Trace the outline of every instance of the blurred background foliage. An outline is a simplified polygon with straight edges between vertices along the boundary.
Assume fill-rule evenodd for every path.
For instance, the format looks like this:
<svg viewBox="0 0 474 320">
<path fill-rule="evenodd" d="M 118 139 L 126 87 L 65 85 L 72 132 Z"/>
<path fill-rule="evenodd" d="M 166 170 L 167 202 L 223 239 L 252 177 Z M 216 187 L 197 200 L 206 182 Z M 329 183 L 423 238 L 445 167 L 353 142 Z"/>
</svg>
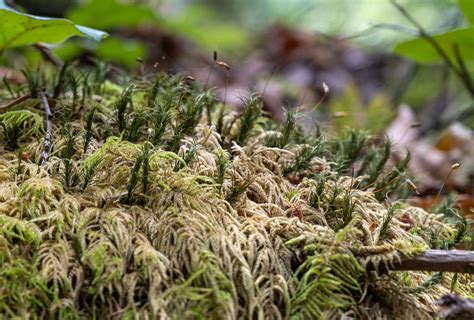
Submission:
<svg viewBox="0 0 474 320">
<path fill-rule="evenodd" d="M 373 47 L 379 50 L 412 36 L 408 33 L 384 29 L 389 24 L 402 26 L 406 25 L 406 20 L 391 4 L 389 0 L 335 0 L 294 0 L 290 1 L 278 0 L 245 1 L 235 0 L 111 0 L 18 0 L 14 2 L 27 8 L 35 14 L 56 17 L 65 16 L 77 23 L 104 30 L 127 27 L 133 27 L 144 23 L 151 22 L 193 39 L 201 46 L 236 56 L 247 53 L 243 48 L 249 49 L 249 42 L 255 41 L 257 36 L 276 23 L 286 25 L 304 30 L 345 37 L 353 37 L 353 40 L 369 49 Z M 423 25 L 430 31 L 439 31 L 448 30 L 463 24 L 463 19 L 456 0 L 403 0 L 399 2 Z"/>
<path fill-rule="evenodd" d="M 440 91 L 440 81 L 430 81 L 434 79 L 443 79 L 442 86 L 449 87 L 456 97 L 456 105 L 462 110 L 470 100 L 456 79 L 444 77 L 438 54 L 422 39 L 416 39 L 417 31 L 388 0 L 336 0 L 294 0 L 290 1 L 278 0 L 245 1 L 235 0 L 74 0 L 18 0 L 14 2 L 35 14 L 56 17 L 66 17 L 79 24 L 110 32 L 111 36 L 100 44 L 84 39 L 69 41 L 55 47 L 54 52 L 64 60 L 80 57 L 85 51 L 92 52 L 98 58 L 130 67 L 137 65 L 137 56 L 143 60 L 166 56 L 168 52 L 150 53 L 150 43 L 165 33 L 190 41 L 202 52 L 211 56 L 211 51 L 216 50 L 220 56 L 237 63 L 263 47 L 261 43 L 272 39 L 268 39 L 268 32 L 274 25 L 283 25 L 310 33 L 317 32 L 322 39 L 335 37 L 344 39 L 366 53 L 391 53 L 394 48 L 396 52 L 424 64 L 415 66 L 407 64 L 392 69 L 392 80 L 379 85 L 390 95 L 403 94 L 392 101 L 396 103 L 405 102 L 416 109 L 421 108 Z M 474 58 L 474 38 L 470 29 L 463 29 L 470 24 L 464 17 L 459 5 L 469 12 L 470 0 L 439 0 L 399 0 L 400 4 L 430 33 L 441 34 L 438 39 L 450 46 L 451 29 L 460 29 L 453 32 L 457 42 L 462 44 L 463 57 L 469 61 Z M 143 25 L 160 30 L 160 34 L 138 35 L 130 30 L 143 30 Z M 38 63 L 40 58 L 37 52 L 27 52 L 23 55 L 32 64 Z M 401 83 L 405 82 L 407 77 L 414 84 L 398 92 Z M 196 63 L 196 67 L 203 68 L 202 59 Z M 167 42 L 155 46 L 166 46 Z M 4 57 L 3 63 L 9 59 Z M 367 103 L 371 98 L 362 102 Z"/>
</svg>

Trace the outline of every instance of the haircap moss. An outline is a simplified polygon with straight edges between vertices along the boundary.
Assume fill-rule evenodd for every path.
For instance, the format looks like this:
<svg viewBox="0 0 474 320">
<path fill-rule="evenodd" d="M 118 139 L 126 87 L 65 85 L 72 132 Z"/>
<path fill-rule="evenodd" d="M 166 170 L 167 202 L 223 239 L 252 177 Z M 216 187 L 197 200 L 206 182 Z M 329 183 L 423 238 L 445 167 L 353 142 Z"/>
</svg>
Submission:
<svg viewBox="0 0 474 320">
<path fill-rule="evenodd" d="M 390 141 L 377 147 L 366 132 L 351 131 L 338 139 L 304 129 L 298 125 L 298 114 L 289 108 L 285 124 L 277 123 L 263 114 L 258 96 L 249 97 L 242 113 L 227 110 L 213 98 L 212 92 L 201 89 L 196 85 L 184 86 L 181 76 L 155 75 L 149 80 L 136 80 L 117 85 L 96 76 L 102 70 L 91 70 L 83 80 L 62 86 L 59 82 L 44 91 L 57 97 L 52 119 L 52 144 L 48 160 L 41 167 L 38 162 L 43 151 L 43 112 L 39 107 L 13 111 L 0 109 L 0 141 L 11 149 L 0 155 L 0 317 L 13 318 L 217 318 L 228 319 L 388 318 L 435 319 L 437 309 L 432 302 L 452 289 L 451 277 L 418 271 L 394 272 L 379 275 L 366 269 L 366 265 L 389 266 L 403 255 L 412 256 L 428 248 L 453 245 L 464 238 L 466 222 L 458 219 L 451 224 L 436 212 L 430 213 L 397 200 L 398 191 L 407 179 L 408 156 L 399 162 L 391 161 Z M 460 273 L 455 280 L 457 293 L 472 297 L 473 279 Z M 29 86 L 35 86 L 45 76 L 29 71 Z M 8 103 L 12 91 L 25 89 L 12 87 L 0 92 L 1 99 Z M 69 66 L 59 77 L 65 79 L 79 73 Z M 63 107 L 74 111 L 69 118 L 59 119 Z M 17 157 L 19 150 L 29 157 Z"/>
</svg>

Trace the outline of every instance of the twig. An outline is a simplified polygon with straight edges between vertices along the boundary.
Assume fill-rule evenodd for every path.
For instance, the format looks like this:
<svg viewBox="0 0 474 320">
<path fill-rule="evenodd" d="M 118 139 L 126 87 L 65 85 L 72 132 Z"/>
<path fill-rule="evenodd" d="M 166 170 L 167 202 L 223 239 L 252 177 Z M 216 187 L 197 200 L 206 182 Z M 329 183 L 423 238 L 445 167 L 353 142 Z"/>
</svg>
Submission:
<svg viewBox="0 0 474 320">
<path fill-rule="evenodd" d="M 402 255 L 401 261 L 396 262 L 392 265 L 387 266 L 383 265 L 379 265 L 377 268 L 369 263 L 368 270 L 376 270 L 380 272 L 391 271 L 419 271 L 442 272 L 465 273 L 474 274 L 474 251 L 454 250 L 426 250 L 423 254 L 413 257 L 407 257 Z"/>
<path fill-rule="evenodd" d="M 0 106 L 0 110 L 3 110 L 11 108 L 31 98 L 31 96 L 30 94 L 26 94 L 22 96 L 18 98 L 17 98 L 9 103 L 2 106 Z"/>
<path fill-rule="evenodd" d="M 458 77 L 464 85 L 469 94 L 474 98 L 474 88 L 471 84 L 471 79 L 469 73 L 466 73 L 460 65 L 459 69 L 451 60 L 448 55 L 445 51 L 433 37 L 428 33 L 425 30 L 408 12 L 404 7 L 399 4 L 394 0 L 391 0 L 391 2 L 404 17 L 408 20 L 418 29 L 419 35 L 427 41 L 439 55 L 445 63 Z"/>
<path fill-rule="evenodd" d="M 39 90 L 39 94 L 42 106 L 43 106 L 45 112 L 46 132 L 44 142 L 44 150 L 41 155 L 39 164 L 41 165 L 48 159 L 51 148 L 52 142 L 52 115 L 48 100 L 44 91 L 43 90 Z"/>
<path fill-rule="evenodd" d="M 102 208 L 106 208 L 108 207 L 115 202 L 116 202 L 122 199 L 128 195 L 128 193 L 127 191 L 111 195 L 106 197 L 102 199 Z"/>
<path fill-rule="evenodd" d="M 64 64 L 64 62 L 59 58 L 47 47 L 44 44 L 38 43 L 33 46 L 40 52 L 44 60 L 48 61 L 58 68 L 61 68 Z"/>
<path fill-rule="evenodd" d="M 469 71 L 462 56 L 459 46 L 456 42 L 453 46 L 453 52 L 460 71 L 463 76 L 465 77 L 464 82 L 465 80 L 465 85 L 472 90 L 473 87 L 472 82 Z"/>
</svg>

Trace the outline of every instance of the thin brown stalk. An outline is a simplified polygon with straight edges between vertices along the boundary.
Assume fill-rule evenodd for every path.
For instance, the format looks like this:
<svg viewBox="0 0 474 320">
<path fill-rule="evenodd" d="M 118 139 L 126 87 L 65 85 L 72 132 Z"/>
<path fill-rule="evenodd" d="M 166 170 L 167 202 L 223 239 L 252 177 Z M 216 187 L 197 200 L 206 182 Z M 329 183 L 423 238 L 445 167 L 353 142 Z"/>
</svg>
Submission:
<svg viewBox="0 0 474 320">
<path fill-rule="evenodd" d="M 462 250 L 427 250 L 423 253 L 413 257 L 407 257 L 402 254 L 402 258 L 398 262 L 394 262 L 393 265 L 382 266 L 382 265 L 376 268 L 374 265 L 369 265 L 367 270 L 373 270 L 377 269 L 380 272 L 389 271 L 418 271 L 441 272 L 452 272 L 474 274 L 474 252 Z"/>
<path fill-rule="evenodd" d="M 31 96 L 30 94 L 26 94 L 22 96 L 2 106 L 0 106 L 0 111 L 2 110 L 6 110 L 11 108 L 31 98 Z"/>
</svg>

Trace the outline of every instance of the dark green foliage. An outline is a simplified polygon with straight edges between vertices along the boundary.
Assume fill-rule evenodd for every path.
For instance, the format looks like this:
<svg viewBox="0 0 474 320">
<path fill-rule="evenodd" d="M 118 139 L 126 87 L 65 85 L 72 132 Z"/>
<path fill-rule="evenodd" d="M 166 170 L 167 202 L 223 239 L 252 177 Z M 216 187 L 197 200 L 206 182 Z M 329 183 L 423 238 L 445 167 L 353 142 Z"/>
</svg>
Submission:
<svg viewBox="0 0 474 320">
<path fill-rule="evenodd" d="M 468 232 L 469 228 L 468 227 L 468 223 L 466 217 L 463 215 L 458 214 L 458 217 L 459 221 L 456 226 L 457 226 L 457 229 L 455 234 L 452 239 L 449 240 L 444 247 L 449 250 L 449 249 L 453 249 L 456 245 L 461 243 L 462 241 L 466 239 Z"/>
<path fill-rule="evenodd" d="M 65 135 L 66 139 L 66 146 L 62 152 L 61 158 L 63 162 L 64 168 L 64 185 L 67 187 L 73 186 L 75 178 L 73 175 L 73 157 L 76 152 L 75 149 L 76 133 L 69 129 L 66 129 Z"/>
<path fill-rule="evenodd" d="M 15 96 L 15 95 L 9 82 L 10 81 L 8 81 L 6 76 L 5 75 L 2 79 L 2 81 L 5 87 L 8 91 L 12 99 L 13 98 L 14 100 Z"/>
<path fill-rule="evenodd" d="M 294 145 L 295 144 L 310 144 L 312 139 L 316 139 L 321 138 L 320 127 L 316 125 L 316 131 L 314 137 L 312 137 L 306 133 L 306 129 L 301 126 L 295 126 L 292 136 Z"/>
<path fill-rule="evenodd" d="M 135 113 L 133 119 L 129 125 L 124 131 L 123 136 L 124 140 L 126 140 L 132 142 L 137 142 L 142 134 L 142 130 L 147 120 L 145 112 L 140 112 Z"/>
<path fill-rule="evenodd" d="M 315 157 L 323 155 L 324 152 L 325 142 L 323 138 L 319 137 L 310 145 L 304 145 L 301 150 L 296 153 L 294 161 L 291 165 L 284 169 L 284 174 L 287 175 L 290 173 L 303 171 L 309 168 L 312 159 L 316 158 Z"/>
<path fill-rule="evenodd" d="M 443 272 L 436 272 L 438 273 L 434 273 L 429 279 L 424 282 L 419 286 L 411 290 L 412 293 L 420 293 L 442 282 L 443 280 L 444 275 Z"/>
<path fill-rule="evenodd" d="M 207 90 L 197 96 L 197 101 L 198 101 L 203 104 L 203 110 L 205 110 L 205 112 L 208 122 L 207 120 L 208 125 L 212 125 L 212 112 L 215 106 L 215 104 L 216 100 L 212 92 L 213 91 Z"/>
<path fill-rule="evenodd" d="M 78 263 L 83 267 L 84 267 L 83 260 L 82 262 L 83 251 L 82 246 L 80 242 L 78 237 L 75 234 L 72 238 L 72 246 L 74 253 L 75 258 Z"/>
<path fill-rule="evenodd" d="M 343 202 L 341 210 L 341 216 L 339 219 L 337 227 L 336 225 L 336 230 L 344 228 L 352 219 L 353 216 L 354 204 L 352 200 L 352 197 L 350 192 L 346 192 L 345 196 L 344 194 Z"/>
<path fill-rule="evenodd" d="M 152 150 L 152 146 L 149 142 L 145 142 L 142 147 L 142 151 L 137 157 L 135 161 L 134 165 L 131 170 L 130 177 L 128 182 L 126 203 L 131 204 L 133 195 L 140 181 L 142 185 L 142 194 L 145 196 L 148 190 L 149 184 L 150 160 Z"/>
<path fill-rule="evenodd" d="M 391 171 L 390 173 L 381 176 L 373 186 L 375 196 L 377 200 L 382 201 L 383 199 L 387 198 L 394 192 L 403 184 L 405 183 L 405 178 L 411 158 L 410 153 L 407 153 L 404 159 L 397 164 Z"/>
<path fill-rule="evenodd" d="M 386 164 L 390 158 L 391 154 L 391 143 L 389 140 L 385 140 L 383 146 L 380 148 L 376 147 L 369 150 L 357 174 L 357 176 L 364 174 L 368 175 L 368 178 L 363 181 L 358 187 L 363 189 L 374 183 L 383 173 Z"/>
<path fill-rule="evenodd" d="M 439 214 L 443 214 L 447 219 L 452 218 L 456 216 L 457 214 L 456 210 L 454 207 L 456 203 L 455 198 L 453 194 L 448 194 L 442 202 L 433 208 L 433 212 Z"/>
<path fill-rule="evenodd" d="M 283 148 L 289 144 L 290 142 L 291 137 L 294 131 L 296 124 L 297 110 L 295 109 L 289 109 L 285 112 L 286 116 L 286 119 L 285 124 L 282 131 L 282 135 L 279 141 L 277 146 L 281 148 Z"/>
<path fill-rule="evenodd" d="M 336 171 L 341 174 L 350 172 L 351 166 L 362 156 L 363 149 L 366 145 L 367 139 L 367 134 L 361 131 L 351 130 L 348 135 L 334 142 L 334 145 L 332 149 L 332 153 L 334 154 L 334 161 L 336 165 Z"/>
<path fill-rule="evenodd" d="M 97 110 L 94 106 L 93 108 L 91 108 L 87 114 L 86 119 L 86 121 L 83 146 L 83 153 L 85 154 L 87 151 L 89 147 L 91 141 L 93 137 L 92 127 L 93 127 L 94 120 L 94 116 Z"/>
<path fill-rule="evenodd" d="M 125 88 L 115 105 L 115 121 L 117 126 L 120 133 L 124 131 L 127 126 L 128 122 L 129 112 L 127 109 L 127 107 L 131 102 L 132 97 L 135 87 L 133 84 Z"/>
<path fill-rule="evenodd" d="M 161 76 L 157 75 L 154 82 L 149 95 L 148 100 L 148 105 L 151 109 L 155 103 L 156 100 L 158 95 L 158 92 L 160 84 L 160 77 Z"/>
<path fill-rule="evenodd" d="M 174 171 L 176 172 L 178 171 L 187 165 L 192 161 L 196 154 L 198 146 L 194 144 L 193 144 L 185 153 L 183 157 L 183 161 L 177 161 L 176 166 L 175 164 Z"/>
<path fill-rule="evenodd" d="M 340 194 L 342 190 L 341 189 L 337 184 L 333 190 L 332 194 L 327 204 L 326 210 L 333 209 L 333 210 L 337 210 L 339 209 L 335 204 L 337 198 Z"/>
<path fill-rule="evenodd" d="M 224 150 L 220 149 L 219 149 L 217 153 L 217 181 L 219 193 L 221 193 L 225 177 L 226 170 L 229 168 L 229 161 L 226 156 Z"/>
<path fill-rule="evenodd" d="M 320 208 L 320 205 L 322 201 L 324 192 L 325 190 L 326 176 L 323 172 L 323 174 L 318 175 L 314 178 L 317 179 L 317 185 L 316 189 L 309 200 L 309 205 L 314 208 Z"/>
<path fill-rule="evenodd" d="M 178 109 L 178 123 L 175 128 L 174 132 L 174 136 L 171 141 L 170 146 L 170 150 L 174 152 L 178 151 L 181 140 L 184 136 L 192 133 L 200 121 L 202 116 L 202 113 L 206 105 L 207 101 L 201 94 L 197 96 L 190 96 L 187 100 L 182 102 L 182 108 Z"/>
<path fill-rule="evenodd" d="M 220 134 L 222 134 L 224 129 L 224 125 L 225 109 L 226 108 L 224 104 L 221 104 L 219 107 L 218 113 L 216 121 L 216 131 Z"/>
<path fill-rule="evenodd" d="M 81 76 L 82 80 L 82 92 L 81 106 L 81 110 L 84 109 L 85 105 L 86 98 L 91 95 L 92 90 L 91 86 L 90 82 L 91 83 L 90 79 L 92 72 L 90 69 L 89 71 L 83 72 Z"/>
<path fill-rule="evenodd" d="M 5 141 L 7 148 L 14 150 L 19 146 L 18 144 L 18 140 L 21 135 L 22 129 L 19 124 L 16 124 L 12 126 L 8 126 L 3 122 L 0 121 L 0 125 L 3 130 L 3 133 Z"/>
<path fill-rule="evenodd" d="M 284 148 L 289 144 L 295 132 L 297 115 L 297 109 L 287 109 L 285 112 L 286 120 L 281 130 L 281 136 L 271 136 L 267 142 L 267 146 L 272 147 Z"/>
<path fill-rule="evenodd" d="M 149 142 L 145 142 L 143 145 L 142 158 L 143 158 L 142 167 L 142 184 L 143 194 L 146 195 L 148 190 L 149 183 L 150 163 L 150 158 L 152 150 L 152 146 Z"/>
<path fill-rule="evenodd" d="M 462 242 L 467 238 L 469 229 L 468 226 L 468 222 L 465 216 L 461 214 L 455 207 L 456 203 L 454 196 L 450 193 L 440 204 L 433 209 L 434 213 L 443 214 L 447 222 L 455 225 L 457 229 L 455 235 L 450 239 L 444 239 L 440 245 L 441 248 L 448 250 L 453 248 Z"/>
<path fill-rule="evenodd" d="M 42 73 L 38 72 L 34 72 L 29 69 L 25 69 L 27 70 L 22 70 L 22 72 L 25 77 L 27 81 L 29 92 L 31 98 L 38 98 L 38 90 L 42 87 L 43 87 L 45 82 L 43 78 L 42 77 Z"/>
<path fill-rule="evenodd" d="M 14 150 L 19 147 L 19 143 L 22 138 L 31 135 L 37 136 L 41 133 L 44 119 L 38 114 L 25 110 L 17 110 L 0 113 L 0 127 L 5 145 L 9 150 Z"/>
<path fill-rule="evenodd" d="M 131 171 L 127 189 L 127 194 L 126 203 L 130 203 L 134 192 L 140 180 L 140 171 L 142 166 L 143 160 L 144 160 L 142 155 L 139 155 L 136 159 Z"/>
<path fill-rule="evenodd" d="M 226 195 L 225 200 L 229 202 L 230 203 L 232 203 L 239 199 L 246 191 L 253 181 L 249 180 L 240 182 L 236 181 L 235 177 L 233 177 L 231 191 Z"/>
<path fill-rule="evenodd" d="M 166 109 L 163 105 L 159 105 L 153 110 L 152 117 L 152 126 L 153 130 L 150 139 L 151 143 L 152 143 L 156 146 L 161 145 L 163 136 L 165 134 L 167 127 L 171 124 L 171 120 L 173 115 L 170 109 Z"/>
<path fill-rule="evenodd" d="M 64 90 L 66 86 L 68 77 L 67 74 L 67 70 L 69 66 L 69 62 L 65 62 L 61 68 L 57 78 L 53 93 L 53 98 L 57 99 Z"/>
<path fill-rule="evenodd" d="M 195 96 L 194 101 L 191 101 L 184 110 L 181 117 L 182 121 L 177 131 L 177 132 L 181 133 L 185 135 L 192 133 L 200 121 L 202 116 L 203 111 L 208 103 L 206 96 L 202 95 L 197 95 L 199 96 Z"/>
<path fill-rule="evenodd" d="M 79 95 L 80 83 L 78 78 L 76 74 L 72 72 L 68 73 L 67 82 L 68 86 L 72 93 L 72 97 L 71 107 L 72 113 L 74 112 L 76 107 L 77 101 Z"/>
<path fill-rule="evenodd" d="M 378 241 L 383 238 L 387 231 L 389 227 L 389 225 L 393 218 L 395 214 L 397 207 L 398 206 L 392 205 L 394 206 L 390 206 L 386 213 L 383 217 L 382 223 L 378 233 L 377 238 Z"/>
<path fill-rule="evenodd" d="M 99 60 L 94 60 L 94 64 L 95 64 L 92 70 L 93 78 L 92 76 L 91 81 L 93 85 L 93 90 L 97 90 L 100 94 L 102 90 L 107 79 L 107 74 L 109 73 L 110 69 L 110 65 L 103 61 Z"/>
<path fill-rule="evenodd" d="M 233 139 L 237 144 L 242 145 L 244 144 L 262 115 L 262 105 L 260 100 L 258 96 L 254 95 L 244 102 L 244 109 L 242 113 L 239 118 L 239 122 L 237 128 L 237 132 L 235 138 Z"/>
<path fill-rule="evenodd" d="M 104 156 L 100 154 L 96 154 L 87 158 L 81 163 L 82 181 L 82 190 L 85 190 L 87 187 L 91 182 L 98 168 L 103 161 L 104 160 Z"/>
</svg>

